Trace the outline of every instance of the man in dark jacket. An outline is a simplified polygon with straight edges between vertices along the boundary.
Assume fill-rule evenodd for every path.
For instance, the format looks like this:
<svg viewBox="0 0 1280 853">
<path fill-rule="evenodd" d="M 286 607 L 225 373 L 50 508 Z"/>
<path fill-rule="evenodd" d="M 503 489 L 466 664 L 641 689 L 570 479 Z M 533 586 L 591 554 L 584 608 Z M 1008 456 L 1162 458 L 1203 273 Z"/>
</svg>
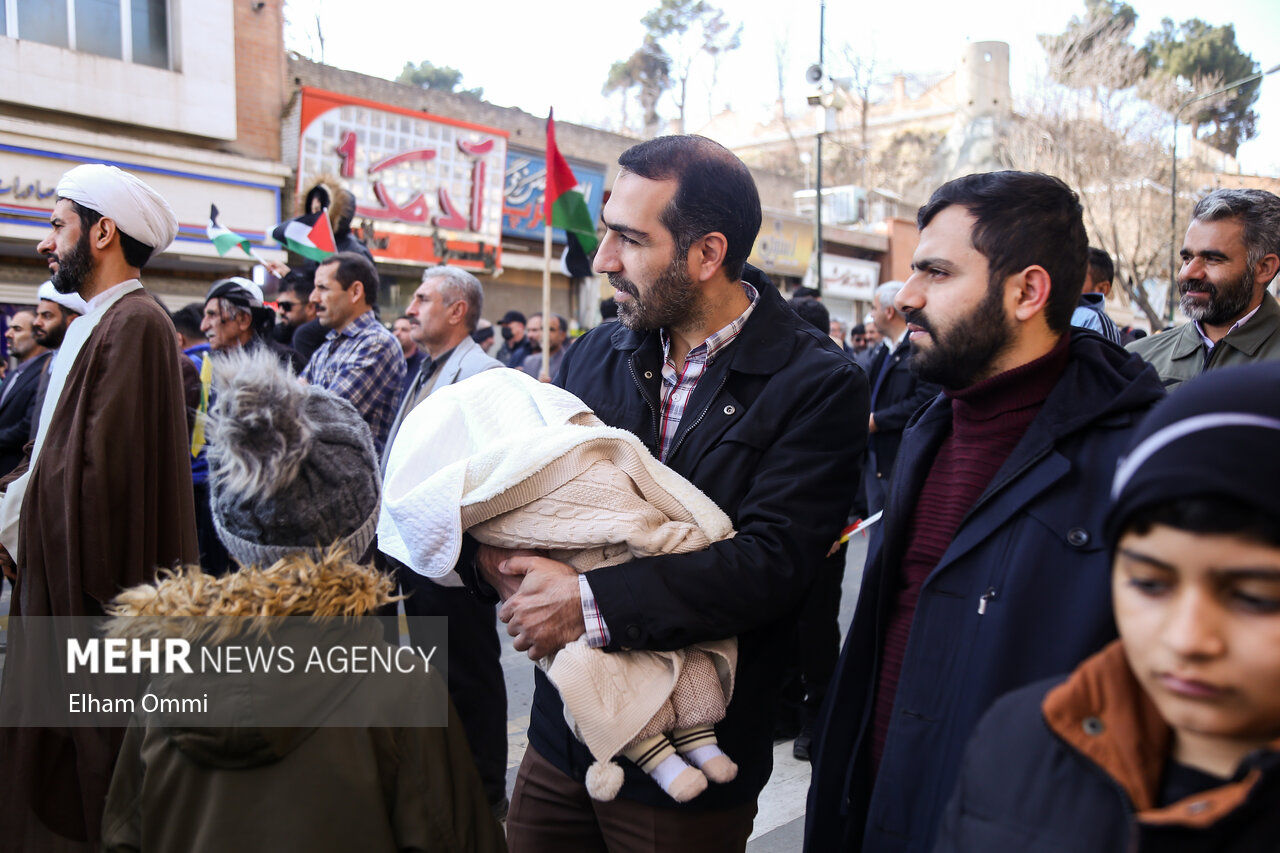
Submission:
<svg viewBox="0 0 1280 853">
<path fill-rule="evenodd" d="M 1116 635 L 1110 609 L 1109 562 L 1100 537 L 1112 473 L 1139 416 L 1163 395 L 1159 380 L 1148 366 L 1092 335 L 1071 336 L 1068 325 L 1084 279 L 1087 244 L 1078 197 L 1058 179 L 1031 173 L 1003 172 L 967 176 L 944 185 L 918 213 L 921 235 L 911 275 L 895 302 L 906 315 L 916 374 L 946 390 L 915 418 L 902 440 L 883 521 L 873 539 L 855 616 L 824 708 L 807 811 L 806 850 L 928 851 L 964 745 L 978 718 L 996 697 L 1013 688 L 1072 668 Z"/>
<path fill-rule="evenodd" d="M 1116 344 L 1123 345 L 1124 341 L 1121 332 L 1106 312 L 1106 301 L 1111 291 L 1114 274 L 1114 265 L 1108 253 L 1095 247 L 1089 247 L 1089 261 L 1086 271 L 1086 276 L 1079 302 L 1072 316 L 1071 325 L 1094 331 Z"/>
<path fill-rule="evenodd" d="M 912 415 L 942 390 L 938 385 L 920 379 L 910 368 L 912 345 L 907 335 L 907 324 L 904 314 L 894 306 L 894 300 L 904 285 L 899 280 L 879 285 L 873 296 L 873 313 L 876 325 L 884 333 L 884 342 L 871 362 L 867 377 L 871 387 L 871 409 L 867 458 L 863 472 L 867 516 L 884 509 L 889 478 L 895 462 L 905 426 Z"/>
<path fill-rule="evenodd" d="M 524 313 L 514 310 L 508 310 L 499 322 L 503 343 L 495 357 L 504 364 L 513 368 L 520 368 L 524 360 L 532 351 L 532 343 L 525 334 L 526 320 Z"/>
<path fill-rule="evenodd" d="M 0 387 L 0 476 L 8 474 L 23 460 L 23 446 L 27 443 L 33 418 L 38 419 L 40 414 L 35 410 L 35 401 L 43 372 L 50 352 L 37 341 L 33 333 L 35 313 L 27 308 L 17 312 L 10 318 L 5 336 L 17 365 L 6 376 Z"/>
<path fill-rule="evenodd" d="M 795 630 L 795 612 L 846 517 L 866 432 L 867 392 L 865 378 L 824 332 L 798 319 L 763 273 L 744 266 L 761 221 L 758 192 L 745 165 L 720 145 L 695 135 L 653 139 L 627 150 L 603 216 L 608 230 L 594 262 L 616 288 L 620 323 L 601 326 L 581 338 L 567 354 L 556 381 L 585 401 L 605 423 L 631 431 L 663 462 L 698 486 L 732 518 L 737 534 L 703 552 L 642 558 L 579 576 L 565 564 L 538 557 L 509 557 L 499 572 L 484 548 L 477 559 L 483 574 L 508 590 L 501 614 L 518 648 L 539 659 L 584 634 L 589 644 L 607 649 L 676 649 L 713 638 L 738 636 L 739 656 L 732 704 L 715 731 L 720 745 L 740 766 L 737 778 L 678 806 L 653 780 L 629 762 L 616 800 L 591 802 L 582 781 L 593 759 L 566 725 L 560 695 L 539 671 L 531 716 L 530 744 L 513 793 L 507 833 L 512 851 L 605 850 L 626 836 L 634 846 L 667 851 L 742 850 L 751 831 L 758 795 L 771 773 L 773 710 Z"/>
</svg>

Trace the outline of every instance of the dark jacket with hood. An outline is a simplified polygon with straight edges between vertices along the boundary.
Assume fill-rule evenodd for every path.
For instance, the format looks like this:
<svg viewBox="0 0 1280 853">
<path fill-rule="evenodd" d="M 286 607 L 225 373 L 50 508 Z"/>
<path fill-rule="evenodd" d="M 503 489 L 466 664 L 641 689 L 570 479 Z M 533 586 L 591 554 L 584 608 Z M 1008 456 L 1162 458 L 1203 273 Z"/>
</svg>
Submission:
<svg viewBox="0 0 1280 853">
<path fill-rule="evenodd" d="M 764 274 L 748 267 L 743 277 L 759 291 L 759 302 L 735 341 L 706 368 L 686 408 L 666 464 L 706 493 L 732 520 L 737 536 L 698 553 L 644 558 L 591 572 L 590 584 L 615 649 L 674 650 L 702 641 L 739 636 L 739 657 L 733 699 L 716 731 L 720 745 L 741 768 L 734 782 L 713 786 L 689 803 L 679 807 L 639 768 L 625 761 L 626 780 L 619 796 L 659 806 L 694 810 L 723 809 L 754 801 L 771 773 L 773 714 L 795 631 L 797 611 L 830 546 L 844 525 L 866 438 L 868 391 L 865 376 L 826 334 L 797 317 Z M 568 351 L 556 381 L 587 403 L 606 424 L 633 432 L 657 456 L 663 356 L 658 332 L 638 332 L 613 322 L 589 331 Z M 539 670 L 529 733 L 531 747 L 580 782 L 593 758 L 566 726 L 560 696 Z"/>
<path fill-rule="evenodd" d="M 219 578 L 192 572 L 168 577 L 156 587 L 137 587 L 120 595 L 109 634 L 120 637 L 187 637 L 197 658 L 198 642 L 244 644 L 263 625 L 270 626 L 270 648 L 293 648 L 294 675 L 206 674 L 197 668 L 196 679 L 206 678 L 210 704 L 220 702 L 219 719 L 232 711 L 244 725 L 212 728 L 197 717 L 139 716 L 127 732 L 108 794 L 103 827 L 104 850 L 188 853 L 239 851 L 388 851 L 505 851 L 505 840 L 485 798 L 463 733 L 440 677 L 418 673 L 417 678 L 364 676 L 325 677 L 305 675 L 306 647 L 319 637 L 327 647 L 380 645 L 382 628 L 369 614 L 391 598 L 391 581 L 374 569 L 351 563 L 332 552 L 317 562 L 299 556 L 266 569 L 250 568 Z M 159 696 L 201 695 L 189 682 L 162 675 L 153 680 L 149 690 Z M 353 725 L 350 719 L 371 717 L 371 693 L 392 719 L 384 725 Z M 448 726 L 432 725 L 423 710 L 431 706 L 448 709 Z M 402 724 L 409 715 L 422 717 L 415 726 Z"/>
<path fill-rule="evenodd" d="M 967 750 L 956 789 L 947 808 L 934 853 L 983 853 L 1006 850 L 1033 853 L 1214 853 L 1221 851 L 1273 851 L 1280 845 L 1280 741 L 1248 755 L 1228 782 L 1169 803 L 1160 803 L 1160 786 L 1172 738 L 1170 729 L 1135 680 L 1118 641 L 1080 666 L 1067 680 L 1054 679 L 1020 689 L 998 701 L 982 719 Z"/>
<path fill-rule="evenodd" d="M 873 534 L 859 600 L 820 721 L 806 820 L 806 851 L 928 851 L 965 744 L 982 713 L 1003 693 L 1034 681 L 1069 671 L 1116 636 L 1110 605 L 1110 560 L 1101 535 L 1114 469 L 1141 417 L 1164 393 L 1153 369 L 1094 334 L 1070 335 L 1068 365 L 1024 435 L 964 520 L 919 592 L 878 774 L 872 774 L 871 744 L 876 689 L 886 626 L 895 601 L 912 512 L 938 449 L 952 429 L 952 401 L 944 394 L 919 413 L 903 437 L 881 529 Z"/>
</svg>

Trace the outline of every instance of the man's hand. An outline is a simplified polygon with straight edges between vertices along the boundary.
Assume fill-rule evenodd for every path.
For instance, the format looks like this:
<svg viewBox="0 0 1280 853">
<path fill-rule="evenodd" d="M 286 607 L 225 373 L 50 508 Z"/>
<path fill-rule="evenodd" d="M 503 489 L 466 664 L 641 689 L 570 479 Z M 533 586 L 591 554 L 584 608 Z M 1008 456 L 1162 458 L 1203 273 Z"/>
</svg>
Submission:
<svg viewBox="0 0 1280 853">
<path fill-rule="evenodd" d="M 585 626 L 577 572 L 571 566 L 545 557 L 531 556 L 514 556 L 500 564 L 500 573 L 511 578 L 522 578 L 517 590 L 504 604 L 499 612 L 499 618 L 506 624 L 509 635 L 515 638 L 514 647 L 519 651 L 527 651 L 531 660 L 538 660 L 555 652 L 585 633 Z"/>
<path fill-rule="evenodd" d="M 267 260 L 263 263 L 271 273 L 278 278 L 282 279 L 289 274 L 290 268 L 285 264 L 279 261 L 273 260 Z"/>
<path fill-rule="evenodd" d="M 874 416 L 872 413 L 869 417 L 869 433 L 877 433 L 877 428 Z"/>
<path fill-rule="evenodd" d="M 520 587 L 523 579 L 522 574 L 506 574 L 501 571 L 502 564 L 512 557 L 525 556 L 546 556 L 543 552 L 524 549 L 506 549 L 480 543 L 474 557 L 473 564 L 480 577 L 492 587 L 503 601 L 512 597 Z"/>
</svg>

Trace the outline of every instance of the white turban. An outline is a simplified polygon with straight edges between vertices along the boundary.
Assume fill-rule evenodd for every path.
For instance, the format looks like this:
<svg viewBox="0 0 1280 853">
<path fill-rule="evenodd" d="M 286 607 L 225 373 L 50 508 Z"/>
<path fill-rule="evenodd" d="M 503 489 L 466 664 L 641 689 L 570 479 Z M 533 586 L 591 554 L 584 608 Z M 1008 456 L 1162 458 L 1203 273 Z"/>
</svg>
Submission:
<svg viewBox="0 0 1280 853">
<path fill-rule="evenodd" d="M 149 186 L 135 176 L 116 167 L 102 164 L 86 164 L 74 168 L 63 175 L 56 188 L 56 197 L 69 199 L 97 212 L 114 221 L 121 232 L 153 249 L 152 256 L 161 252 L 173 242 L 178 230 L 177 218 L 167 202 Z"/>
<path fill-rule="evenodd" d="M 76 293 L 60 293 L 49 280 L 40 285 L 37 295 L 39 300 L 52 301 L 66 309 L 82 315 L 88 312 L 88 306 L 84 299 Z"/>
</svg>

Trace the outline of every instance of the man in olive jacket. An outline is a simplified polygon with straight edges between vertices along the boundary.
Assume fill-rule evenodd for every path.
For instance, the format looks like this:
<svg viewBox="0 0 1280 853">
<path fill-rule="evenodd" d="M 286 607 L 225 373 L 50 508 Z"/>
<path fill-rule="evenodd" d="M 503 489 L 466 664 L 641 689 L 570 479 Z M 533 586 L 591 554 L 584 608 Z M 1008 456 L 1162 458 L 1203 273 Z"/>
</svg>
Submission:
<svg viewBox="0 0 1280 853">
<path fill-rule="evenodd" d="M 1266 360 L 1280 360 L 1280 305 L 1266 289 L 1280 269 L 1280 197 L 1266 191 L 1253 189 L 1217 189 L 1197 203 L 1181 249 L 1182 266 L 1178 276 L 1181 310 L 1192 320 L 1180 328 L 1134 341 L 1127 346 L 1154 366 L 1168 390 L 1205 371 Z"/>
</svg>

